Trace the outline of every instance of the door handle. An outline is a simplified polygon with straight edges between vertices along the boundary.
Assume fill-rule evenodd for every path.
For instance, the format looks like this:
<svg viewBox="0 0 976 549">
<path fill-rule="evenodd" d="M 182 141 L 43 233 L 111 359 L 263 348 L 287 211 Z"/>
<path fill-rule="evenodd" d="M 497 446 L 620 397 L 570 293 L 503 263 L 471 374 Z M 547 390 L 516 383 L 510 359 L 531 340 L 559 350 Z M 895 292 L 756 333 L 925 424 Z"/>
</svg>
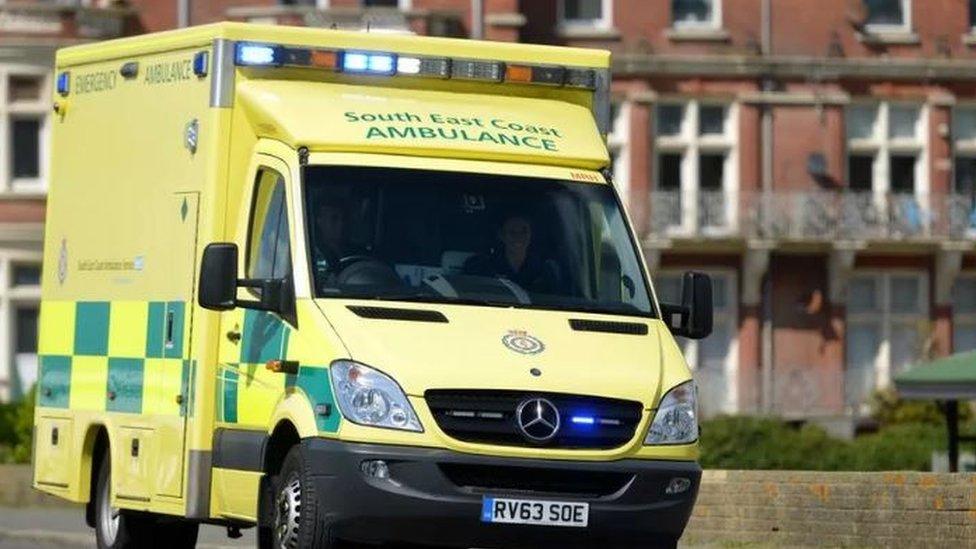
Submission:
<svg viewBox="0 0 976 549">
<path fill-rule="evenodd" d="M 226 337 L 231 343 L 236 344 L 241 340 L 241 334 L 239 330 L 234 329 L 226 332 Z"/>
</svg>

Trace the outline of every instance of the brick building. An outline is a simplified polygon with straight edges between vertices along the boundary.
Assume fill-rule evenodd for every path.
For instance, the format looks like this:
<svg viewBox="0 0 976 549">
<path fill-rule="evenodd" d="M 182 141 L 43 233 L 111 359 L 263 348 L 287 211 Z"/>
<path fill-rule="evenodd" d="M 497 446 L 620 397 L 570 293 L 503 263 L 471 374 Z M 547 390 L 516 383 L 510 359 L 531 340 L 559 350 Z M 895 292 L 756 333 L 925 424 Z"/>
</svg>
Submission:
<svg viewBox="0 0 976 549">
<path fill-rule="evenodd" d="M 0 3 L 1 132 L 11 145 L 0 159 L 0 319 L 10 319 L 8 333 L 0 333 L 0 397 L 12 391 L 9 360 L 29 363 L 43 203 L 46 112 L 41 101 L 53 44 L 225 19 L 468 37 L 479 27 L 484 38 L 608 48 L 614 52 L 614 123 L 610 140 L 617 183 L 626 198 L 662 296 L 676 293 L 679 272 L 692 267 L 712 273 L 716 284 L 716 331 L 709 340 L 687 343 L 686 352 L 697 371 L 707 412 L 770 412 L 797 419 L 818 419 L 848 430 L 863 413 L 865 398 L 905 365 L 923 357 L 976 347 L 976 64 L 976 2 L 960 0 L 273 0 L 132 0 L 123 3 L 79 2 Z M 29 87 L 21 74 L 39 74 Z"/>
</svg>

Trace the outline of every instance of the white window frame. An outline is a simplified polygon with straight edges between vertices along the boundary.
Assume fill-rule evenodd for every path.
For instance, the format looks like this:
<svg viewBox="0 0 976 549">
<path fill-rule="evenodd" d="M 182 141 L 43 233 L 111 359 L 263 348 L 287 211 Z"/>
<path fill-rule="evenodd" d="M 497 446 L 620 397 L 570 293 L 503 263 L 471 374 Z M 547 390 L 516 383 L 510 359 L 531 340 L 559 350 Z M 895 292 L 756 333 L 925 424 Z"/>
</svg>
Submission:
<svg viewBox="0 0 976 549">
<path fill-rule="evenodd" d="M 558 27 L 562 29 L 608 29 L 612 28 L 613 22 L 613 0 L 599 0 L 601 3 L 601 17 L 597 19 L 576 19 L 570 20 L 565 18 L 565 0 L 557 0 L 556 4 L 557 10 L 557 17 Z"/>
<path fill-rule="evenodd" d="M 713 325 L 726 324 L 731 335 L 726 358 L 723 368 L 728 390 L 725 394 L 725 399 L 718 408 L 721 413 L 732 414 L 739 412 L 739 350 L 738 311 L 739 299 L 737 270 L 730 268 L 721 268 L 703 267 L 695 270 L 708 274 L 713 280 L 721 278 L 725 280 L 727 307 L 721 309 L 715 308 L 713 315 Z M 700 340 L 682 338 L 680 341 L 686 362 L 694 374 L 700 367 Z M 653 280 L 664 277 L 681 279 L 686 269 L 667 268 L 659 270 L 651 275 Z"/>
<path fill-rule="evenodd" d="M 865 28 L 869 33 L 876 34 L 907 34 L 911 33 L 913 28 L 912 7 L 912 0 L 895 0 L 901 2 L 904 19 L 900 25 L 884 24 L 878 24 L 866 23 Z M 865 11 L 866 21 L 869 14 Z"/>
<path fill-rule="evenodd" d="M 612 167 L 614 182 L 620 196 L 624 198 L 625 203 L 629 202 L 631 184 L 630 161 L 630 123 L 633 102 L 621 99 L 613 102 L 618 105 L 616 116 L 611 122 L 611 126 L 607 141 L 607 146 L 613 162 Z"/>
<path fill-rule="evenodd" d="M 717 235 L 735 233 L 738 225 L 739 167 L 738 103 L 734 102 L 706 99 L 668 98 L 664 97 L 654 105 L 654 139 L 653 144 L 654 190 L 658 190 L 661 176 L 661 156 L 667 154 L 681 154 L 681 225 L 668 228 L 668 232 L 676 236 L 691 235 L 700 232 Z M 722 190 L 724 194 L 725 224 L 720 226 L 699 227 L 699 207 L 700 185 L 699 162 L 701 154 L 724 153 Z M 720 106 L 726 109 L 725 125 L 722 135 L 699 135 L 700 112 L 702 106 Z M 684 114 L 679 135 L 658 135 L 658 106 L 683 105 Z"/>
<path fill-rule="evenodd" d="M 851 156 L 873 156 L 872 175 L 872 191 L 876 206 L 880 212 L 887 212 L 886 196 L 891 192 L 891 182 L 890 165 L 891 157 L 903 153 L 913 154 L 917 158 L 914 170 L 915 185 L 914 194 L 920 208 L 924 211 L 929 211 L 929 141 L 927 137 L 929 122 L 929 107 L 926 103 L 897 101 L 855 101 L 849 106 L 845 113 L 845 119 L 849 121 L 851 109 L 858 107 L 876 107 L 877 114 L 872 136 L 865 138 L 853 138 L 846 135 L 847 153 L 844 161 L 848 163 Z M 890 119 L 891 109 L 895 106 L 906 106 L 918 109 L 918 116 L 914 138 L 890 138 Z"/>
<path fill-rule="evenodd" d="M 723 22 L 723 15 L 722 8 L 723 0 L 710 0 L 712 7 L 711 18 L 707 21 L 698 22 L 696 21 L 679 21 L 675 19 L 675 14 L 673 10 L 673 1 L 670 6 L 671 28 L 678 30 L 718 30 L 722 28 Z"/>
<path fill-rule="evenodd" d="M 52 76 L 49 68 L 32 65 L 10 64 L 12 65 L 0 65 L 0 194 L 44 194 L 47 189 L 49 162 L 49 138 L 51 121 L 50 110 Z M 11 172 L 12 164 L 12 123 L 15 118 L 35 118 L 40 120 L 39 136 L 38 177 L 14 179 Z M 9 103 L 8 83 L 10 78 L 16 76 L 39 77 L 41 81 L 38 100 L 13 103 Z"/>
<path fill-rule="evenodd" d="M 41 286 L 13 286 L 13 270 L 16 265 L 41 265 L 42 255 L 41 251 L 8 249 L 0 249 L 0 320 L 0 325 L 6 324 L 6 328 L 0 331 L 0 402 L 6 402 L 11 398 L 12 380 L 16 370 L 15 359 L 15 313 L 17 308 L 25 306 L 40 307 Z"/>
<path fill-rule="evenodd" d="M 850 278 L 869 277 L 876 279 L 875 287 L 878 310 L 869 312 L 852 312 L 848 306 L 846 314 L 846 325 L 848 329 L 854 324 L 876 325 L 880 327 L 880 342 L 874 366 L 875 389 L 882 389 L 890 386 L 893 373 L 891 345 L 893 329 L 896 325 L 905 325 L 916 323 L 921 319 L 928 320 L 930 313 L 930 297 L 929 276 L 926 271 L 918 269 L 856 269 Z M 915 277 L 918 285 L 918 313 L 896 313 L 892 311 L 891 296 L 891 280 L 898 277 Z M 846 352 L 845 351 L 845 372 L 851 367 L 846 362 Z M 845 350 L 850 342 L 845 335 Z M 855 412 L 867 412 L 863 409 Z"/>
<path fill-rule="evenodd" d="M 970 139 L 960 139 L 956 129 L 958 121 L 958 114 L 960 110 L 971 111 L 974 115 L 974 119 L 976 119 L 976 103 L 970 102 L 961 102 L 954 106 L 951 112 L 952 157 L 952 169 L 950 194 L 954 199 L 958 197 L 956 187 L 956 180 L 957 174 L 956 165 L 958 159 L 965 158 L 976 160 L 976 134 Z M 967 233 L 972 237 L 976 237 L 976 227 L 969 226 Z"/>
<path fill-rule="evenodd" d="M 960 312 L 954 307 L 952 312 L 953 336 L 953 347 L 952 352 L 960 352 L 961 350 L 956 348 L 955 344 L 958 339 L 958 330 L 963 329 L 967 329 L 976 330 L 976 311 L 968 312 Z M 976 271 L 964 271 L 957 276 L 956 283 L 963 281 L 971 281 L 976 283 Z"/>
</svg>

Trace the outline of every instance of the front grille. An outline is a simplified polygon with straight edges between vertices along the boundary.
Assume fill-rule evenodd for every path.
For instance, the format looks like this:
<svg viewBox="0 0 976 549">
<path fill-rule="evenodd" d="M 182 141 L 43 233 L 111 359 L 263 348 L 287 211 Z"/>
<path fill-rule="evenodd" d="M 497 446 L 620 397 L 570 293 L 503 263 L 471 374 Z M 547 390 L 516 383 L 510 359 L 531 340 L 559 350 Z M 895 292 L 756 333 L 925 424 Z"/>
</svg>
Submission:
<svg viewBox="0 0 976 549">
<path fill-rule="evenodd" d="M 616 493 L 623 489 L 634 477 L 632 473 L 614 472 L 584 471 L 568 469 L 548 469 L 528 467 L 501 467 L 494 465 L 480 465 L 448 463 L 438 465 L 444 474 L 454 485 L 479 493 L 487 492 L 492 493 L 503 492 L 529 494 L 550 494 L 564 496 L 595 497 L 605 497 Z"/>
<path fill-rule="evenodd" d="M 426 402 L 439 426 L 447 435 L 460 441 L 501 445 L 579 449 L 608 449 L 620 447 L 631 440 L 641 419 L 642 405 L 638 402 L 589 396 L 511 391 L 461 390 L 430 390 L 425 393 Z M 542 443 L 531 440 L 522 433 L 518 426 L 515 412 L 521 403 L 532 398 L 544 398 L 553 404 L 560 412 L 560 428 L 553 438 Z"/>
</svg>

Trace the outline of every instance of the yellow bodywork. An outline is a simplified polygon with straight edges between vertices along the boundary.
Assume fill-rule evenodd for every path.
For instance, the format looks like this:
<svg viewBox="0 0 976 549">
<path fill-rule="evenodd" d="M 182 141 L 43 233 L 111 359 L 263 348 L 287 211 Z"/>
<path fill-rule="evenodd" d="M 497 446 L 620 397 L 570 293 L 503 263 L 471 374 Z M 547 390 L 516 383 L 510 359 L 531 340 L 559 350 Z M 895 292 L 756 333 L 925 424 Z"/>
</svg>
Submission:
<svg viewBox="0 0 976 549">
<path fill-rule="evenodd" d="M 603 51 L 238 24 L 222 24 L 70 48 L 57 53 L 57 72 L 70 74 L 71 91 L 56 95 L 43 276 L 39 351 L 41 366 L 34 456 L 36 488 L 75 502 L 89 501 L 96 436 L 107 434 L 113 467 L 113 501 L 120 507 L 205 519 L 254 520 L 261 473 L 209 466 L 215 431 L 224 428 L 270 433 L 287 423 L 301 436 L 439 448 L 485 455 L 595 461 L 628 458 L 696 460 L 697 445 L 646 447 L 642 443 L 657 403 L 666 391 L 691 377 L 668 327 L 656 319 L 634 318 L 649 325 L 649 337 L 623 338 L 597 333 L 571 333 L 566 312 L 493 309 L 458 305 L 441 307 L 451 324 L 383 323 L 357 317 L 345 307 L 354 301 L 311 298 L 301 199 L 299 150 L 308 151 L 308 164 L 398 167 L 516 175 L 607 184 L 599 171 L 610 160 L 592 113 L 594 94 L 589 90 L 399 77 L 380 78 L 290 69 L 234 68 L 219 48 L 241 41 L 378 51 L 609 69 L 609 54 Z M 462 443 L 441 433 L 422 399 L 425 389 L 464 387 L 550 391 L 624 398 L 644 403 L 643 421 L 629 445 L 608 451 L 559 450 Z M 295 271 L 296 324 L 272 314 L 240 308 L 220 314 L 200 308 L 195 300 L 200 258 L 208 242 L 234 242 L 245 251 L 255 182 L 262 170 L 271 170 L 284 180 Z M 378 367 L 400 381 L 425 427 L 423 434 L 370 428 L 316 412 L 316 405 L 334 403 L 327 366 L 344 357 Z M 498 340 L 509 329 L 526 329 L 546 341 L 547 353 L 529 358 L 508 353 Z M 301 364 L 298 376 L 271 372 L 264 363 L 279 358 Z M 208 54 L 208 74 L 195 75 L 190 66 L 199 52 Z M 122 77 L 119 68 L 130 61 L 140 64 L 135 77 Z M 530 366 L 545 370 L 544 378 L 529 376 Z M 230 332 L 242 333 L 237 344 L 227 337 Z M 393 121 L 376 115 L 402 113 Z"/>
</svg>

